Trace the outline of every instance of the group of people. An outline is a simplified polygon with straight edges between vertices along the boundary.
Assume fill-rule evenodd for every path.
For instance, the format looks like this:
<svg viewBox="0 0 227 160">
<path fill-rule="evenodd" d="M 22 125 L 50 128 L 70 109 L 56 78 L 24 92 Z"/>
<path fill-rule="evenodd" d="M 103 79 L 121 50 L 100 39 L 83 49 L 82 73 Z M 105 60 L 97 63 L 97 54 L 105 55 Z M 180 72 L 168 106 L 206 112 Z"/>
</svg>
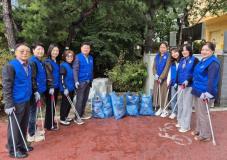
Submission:
<svg viewBox="0 0 227 160">
<path fill-rule="evenodd" d="M 85 42 L 81 44 L 81 52 L 75 55 L 72 50 L 66 49 L 62 55 L 62 64 L 57 60 L 60 51 L 58 46 L 54 44 L 50 45 L 47 52 L 47 58 L 43 60 L 45 51 L 42 43 L 34 43 L 31 48 L 25 43 L 17 44 L 15 48 L 15 58 L 5 65 L 2 72 L 3 94 L 5 105 L 5 111 L 9 117 L 8 132 L 8 149 L 10 157 L 23 158 L 28 156 L 28 152 L 33 151 L 32 147 L 28 145 L 27 141 L 31 142 L 43 140 L 45 132 L 36 133 L 38 108 L 44 103 L 46 107 L 44 128 L 49 131 L 54 131 L 58 130 L 58 126 L 55 120 L 55 104 L 58 100 L 58 94 L 61 93 L 62 97 L 60 108 L 60 124 L 64 125 L 68 125 L 73 121 L 79 125 L 83 124 L 85 119 L 91 118 L 84 116 L 86 104 L 93 78 L 93 67 L 94 63 L 91 55 L 89 55 L 91 48 L 90 43 Z M 220 70 L 220 61 L 214 56 L 215 46 L 212 42 L 208 42 L 202 47 L 201 52 L 202 59 L 200 61 L 193 55 L 191 46 L 187 44 L 180 49 L 172 47 L 169 54 L 168 50 L 168 46 L 166 42 L 161 43 L 153 65 L 154 82 L 153 93 L 153 106 L 158 109 L 155 115 L 168 114 L 165 106 L 170 92 L 171 106 L 172 113 L 169 117 L 173 119 L 177 117 L 176 127 L 179 128 L 179 132 L 186 132 L 191 130 L 191 121 L 192 109 L 194 106 L 196 113 L 196 125 L 195 130 L 191 132 L 195 140 L 204 141 L 208 141 L 211 137 L 211 133 L 207 114 L 206 105 L 211 106 L 218 95 L 218 85 Z M 68 117 L 74 96 L 74 92 L 76 92 L 77 99 L 75 107 L 75 119 Z M 33 55 L 29 56 L 32 50 Z"/>
<path fill-rule="evenodd" d="M 177 121 L 176 126 L 179 132 L 187 132 L 191 130 L 191 119 L 193 106 L 195 109 L 196 127 L 191 133 L 195 140 L 202 141 L 209 141 L 212 137 L 211 129 L 210 127 L 207 106 L 212 106 L 214 102 L 218 95 L 218 84 L 220 76 L 220 63 L 218 59 L 214 54 L 215 50 L 215 46 L 213 43 L 209 42 L 203 45 L 201 51 L 201 55 L 202 59 L 200 60 L 193 55 L 192 51 L 192 47 L 188 44 L 184 44 L 182 48 L 171 48 L 169 54 L 168 49 L 168 45 L 164 42 L 159 46 L 159 51 L 155 57 L 153 65 L 154 82 L 153 93 L 153 105 L 155 108 L 159 108 L 155 114 L 158 116 L 160 115 L 164 117 L 168 115 L 169 111 L 166 103 L 169 97 L 171 104 L 171 114 L 169 118 L 173 119 L 176 117 Z"/>
<path fill-rule="evenodd" d="M 62 99 L 60 109 L 60 124 L 65 125 L 69 125 L 73 121 L 79 125 L 83 124 L 85 120 L 90 118 L 89 116 L 85 116 L 85 108 L 93 78 L 93 66 L 94 64 L 92 56 L 89 54 L 91 50 L 91 45 L 88 41 L 81 44 L 81 52 L 75 55 L 72 50 L 66 49 L 61 56 L 59 54 L 60 50 L 58 46 L 54 44 L 50 45 L 47 52 L 47 58 L 43 60 L 45 51 L 42 43 L 37 42 L 33 44 L 31 48 L 25 43 L 16 44 L 14 51 L 15 51 L 15 58 L 9 62 L 3 67 L 2 74 L 3 94 L 5 105 L 5 111 L 9 118 L 8 131 L 8 143 L 7 147 L 9 152 L 9 157 L 24 158 L 28 156 L 28 152 L 32 151 L 33 147 L 29 146 L 27 142 L 40 141 L 45 138 L 45 131 L 36 132 L 37 126 L 37 115 L 40 105 L 46 106 L 45 119 L 44 128 L 49 131 L 54 131 L 58 130 L 58 126 L 55 120 L 55 105 L 58 100 L 58 94 L 61 93 Z M 77 98 L 75 109 L 76 115 L 74 119 L 68 117 L 75 91 Z M 60 64 L 58 59 L 59 55 L 62 59 L 62 63 Z M 33 55 L 30 54 L 32 50 Z"/>
</svg>

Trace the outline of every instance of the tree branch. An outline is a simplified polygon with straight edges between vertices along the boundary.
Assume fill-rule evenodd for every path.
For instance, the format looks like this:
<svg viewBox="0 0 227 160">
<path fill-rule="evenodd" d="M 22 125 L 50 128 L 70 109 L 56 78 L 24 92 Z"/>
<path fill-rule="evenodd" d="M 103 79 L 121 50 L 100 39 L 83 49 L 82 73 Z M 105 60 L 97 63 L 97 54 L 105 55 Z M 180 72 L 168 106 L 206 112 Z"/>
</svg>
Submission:
<svg viewBox="0 0 227 160">
<path fill-rule="evenodd" d="M 93 0 L 93 5 L 92 3 L 91 7 L 88 8 L 81 12 L 79 19 L 71 23 L 70 27 L 69 28 L 69 32 L 67 40 L 65 44 L 66 46 L 70 46 L 71 43 L 76 34 L 76 31 L 75 30 L 81 27 L 81 25 L 85 20 L 86 18 L 92 14 L 97 7 L 99 2 L 101 1 L 99 0 Z"/>
</svg>

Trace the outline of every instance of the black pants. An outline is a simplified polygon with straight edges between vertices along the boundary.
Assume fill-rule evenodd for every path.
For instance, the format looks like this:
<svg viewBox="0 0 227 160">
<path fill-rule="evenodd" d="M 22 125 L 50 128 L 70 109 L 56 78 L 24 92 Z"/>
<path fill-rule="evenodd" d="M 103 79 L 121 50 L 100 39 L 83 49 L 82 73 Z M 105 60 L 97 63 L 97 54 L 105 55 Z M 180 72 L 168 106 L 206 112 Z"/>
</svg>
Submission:
<svg viewBox="0 0 227 160">
<path fill-rule="evenodd" d="M 54 122 L 55 111 L 51 101 L 51 95 L 49 93 L 49 89 L 48 89 L 45 94 L 46 98 L 45 96 L 46 100 L 46 110 L 45 119 L 45 123 L 44 127 L 47 129 L 51 129 L 52 125 L 52 121 L 54 126 L 56 125 L 56 122 Z M 59 94 L 59 89 L 54 89 L 54 94 L 55 104 L 57 104 L 58 92 Z"/>
<path fill-rule="evenodd" d="M 66 96 L 62 93 L 62 99 L 60 111 L 60 120 L 65 121 L 68 116 L 71 106 L 71 105 L 68 100 Z M 74 91 L 71 92 L 69 92 L 69 97 L 72 101 L 73 103 Z"/>
<path fill-rule="evenodd" d="M 22 131 L 22 133 L 25 139 L 25 140 L 27 144 L 26 137 L 28 124 L 29 116 L 30 105 L 30 101 L 29 101 L 15 105 L 15 112 L 14 110 L 17 119 Z M 25 146 L 19 130 L 14 116 L 15 115 L 11 114 L 12 125 L 14 136 L 14 137 L 16 148 L 17 151 L 21 149 L 25 149 Z M 13 154 L 14 152 L 12 136 L 10 126 L 10 122 L 9 120 L 8 127 L 8 145 L 9 153 Z"/>
<path fill-rule="evenodd" d="M 80 117 L 83 116 L 83 115 L 85 111 L 86 104 L 88 99 L 90 88 L 90 83 L 85 82 L 81 82 L 77 90 L 76 91 L 77 96 L 76 100 L 77 98 L 76 103 L 76 108 L 78 113 Z"/>
</svg>

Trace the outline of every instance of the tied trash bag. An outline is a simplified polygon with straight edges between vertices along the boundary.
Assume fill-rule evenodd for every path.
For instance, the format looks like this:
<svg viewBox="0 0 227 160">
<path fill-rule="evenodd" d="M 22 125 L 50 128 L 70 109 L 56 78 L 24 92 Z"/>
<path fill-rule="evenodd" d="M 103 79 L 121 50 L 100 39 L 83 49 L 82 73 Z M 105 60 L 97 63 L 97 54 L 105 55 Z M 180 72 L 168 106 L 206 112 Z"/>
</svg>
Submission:
<svg viewBox="0 0 227 160">
<path fill-rule="evenodd" d="M 152 100 L 151 96 L 142 95 L 141 98 L 141 107 L 139 113 L 141 115 L 148 116 L 150 116 L 154 115 L 152 104 Z"/>
<path fill-rule="evenodd" d="M 116 93 L 114 93 L 114 92 L 110 94 L 113 108 L 113 111 L 115 119 L 118 119 L 116 120 L 123 118 L 126 112 L 124 104 L 124 97 L 122 96 L 117 96 Z"/>
<path fill-rule="evenodd" d="M 101 96 L 102 101 L 103 105 L 103 111 L 105 118 L 108 118 L 113 116 L 113 110 L 111 102 L 111 98 L 108 94 L 106 95 Z"/>
<path fill-rule="evenodd" d="M 137 116 L 139 113 L 139 96 L 130 94 L 128 94 L 130 93 L 126 94 L 126 107 L 127 115 L 133 116 Z"/>
<path fill-rule="evenodd" d="M 92 99 L 92 116 L 95 118 L 105 118 L 105 116 L 103 112 L 103 104 L 101 98 L 98 96 L 94 96 L 96 97 Z"/>
</svg>

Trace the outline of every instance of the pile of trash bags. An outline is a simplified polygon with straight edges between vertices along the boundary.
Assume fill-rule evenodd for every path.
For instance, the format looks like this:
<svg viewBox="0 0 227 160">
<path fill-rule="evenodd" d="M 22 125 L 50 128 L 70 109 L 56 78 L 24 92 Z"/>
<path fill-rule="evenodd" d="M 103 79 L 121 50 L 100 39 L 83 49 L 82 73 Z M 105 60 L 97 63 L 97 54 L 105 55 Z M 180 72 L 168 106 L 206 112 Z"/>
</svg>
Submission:
<svg viewBox="0 0 227 160">
<path fill-rule="evenodd" d="M 138 115 L 147 116 L 152 116 L 155 114 L 154 113 L 152 105 L 152 97 L 149 95 L 139 95 L 128 92 L 126 94 L 120 95 L 119 95 L 114 92 L 109 93 L 111 94 L 106 94 L 102 95 L 96 94 L 92 99 L 92 114 L 94 118 L 109 118 L 113 116 L 117 119 L 117 120 L 122 118 L 125 116 L 140 116 Z"/>
</svg>

